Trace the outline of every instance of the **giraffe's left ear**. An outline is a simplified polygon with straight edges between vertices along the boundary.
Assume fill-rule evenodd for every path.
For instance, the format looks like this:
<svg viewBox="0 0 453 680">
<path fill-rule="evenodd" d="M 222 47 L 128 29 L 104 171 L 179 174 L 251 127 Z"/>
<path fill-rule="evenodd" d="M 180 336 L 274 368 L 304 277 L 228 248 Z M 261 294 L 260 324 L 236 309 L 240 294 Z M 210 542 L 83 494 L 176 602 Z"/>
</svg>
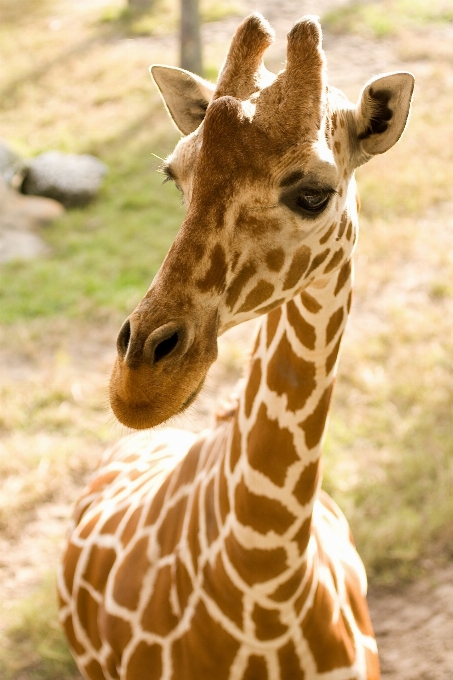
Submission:
<svg viewBox="0 0 453 680">
<path fill-rule="evenodd" d="M 207 107 L 212 98 L 215 86 L 197 75 L 179 68 L 161 65 L 151 65 L 150 72 L 159 90 L 166 107 L 177 128 L 185 135 L 189 134 L 197 128 L 204 118 Z"/>
<path fill-rule="evenodd" d="M 367 156 L 383 153 L 392 147 L 399 139 L 405 127 L 409 113 L 412 94 L 414 86 L 414 78 L 412 74 L 405 72 L 381 75 L 371 80 L 364 87 L 360 96 L 354 112 L 356 122 L 357 136 L 360 150 L 364 156 L 362 162 L 368 160 Z"/>
</svg>

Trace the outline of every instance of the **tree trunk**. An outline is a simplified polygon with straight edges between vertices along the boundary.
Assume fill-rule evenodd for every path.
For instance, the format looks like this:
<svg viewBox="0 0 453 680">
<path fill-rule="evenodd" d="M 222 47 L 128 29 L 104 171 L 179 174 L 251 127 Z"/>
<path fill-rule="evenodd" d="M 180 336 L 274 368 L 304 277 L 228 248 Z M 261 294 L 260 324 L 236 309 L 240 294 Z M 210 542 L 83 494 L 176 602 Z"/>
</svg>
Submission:
<svg viewBox="0 0 453 680">
<path fill-rule="evenodd" d="M 181 0 L 180 46 L 181 44 L 180 59 L 181 67 L 202 76 L 202 58 L 201 51 L 200 20 L 199 15 L 198 0 Z"/>
</svg>

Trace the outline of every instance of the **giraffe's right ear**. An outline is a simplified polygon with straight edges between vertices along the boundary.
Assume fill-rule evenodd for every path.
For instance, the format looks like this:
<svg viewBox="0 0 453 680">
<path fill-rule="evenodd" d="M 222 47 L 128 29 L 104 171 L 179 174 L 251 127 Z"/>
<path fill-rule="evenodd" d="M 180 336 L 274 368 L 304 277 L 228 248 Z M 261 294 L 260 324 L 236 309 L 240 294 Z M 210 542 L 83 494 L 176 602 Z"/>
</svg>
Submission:
<svg viewBox="0 0 453 680">
<path fill-rule="evenodd" d="M 151 65 L 150 72 L 159 90 L 166 107 L 177 128 L 185 135 L 189 134 L 197 128 L 204 118 L 207 107 L 212 98 L 215 86 L 197 75 L 179 68 L 160 65 Z"/>
<path fill-rule="evenodd" d="M 409 113 L 414 84 L 414 78 L 412 74 L 405 72 L 380 75 L 368 82 L 363 89 L 355 109 L 356 130 L 361 156 L 360 162 L 364 162 L 374 155 L 386 152 L 390 148 L 398 141 L 405 127 Z"/>
</svg>

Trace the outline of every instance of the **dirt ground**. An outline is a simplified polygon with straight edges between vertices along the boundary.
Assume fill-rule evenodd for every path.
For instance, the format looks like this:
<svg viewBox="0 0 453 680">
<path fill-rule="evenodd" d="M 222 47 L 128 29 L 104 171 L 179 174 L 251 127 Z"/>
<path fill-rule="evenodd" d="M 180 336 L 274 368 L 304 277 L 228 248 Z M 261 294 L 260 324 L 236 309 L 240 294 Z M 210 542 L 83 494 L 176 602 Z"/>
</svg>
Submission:
<svg viewBox="0 0 453 680">
<path fill-rule="evenodd" d="M 453 564 L 443 567 L 434 567 L 417 582 L 397 589 L 370 587 L 369 601 L 380 651 L 382 675 L 385 680 L 453 680 Z M 31 594 L 42 578 L 58 561 L 62 542 L 73 501 L 79 491 L 70 483 L 64 490 L 65 499 L 58 502 L 41 504 L 20 535 L 0 538 L 0 600 L 4 607 L 11 607 L 27 594 Z M 374 73 L 395 70 L 401 67 L 390 39 L 372 43 L 358 36 L 333 36 L 326 33 L 324 42 L 329 64 L 329 80 L 333 84 L 356 94 L 361 85 Z M 331 7 L 344 4 L 343 0 L 325 0 L 297 2 L 293 0 L 261 0 L 260 4 L 247 0 L 242 3 L 246 11 L 259 9 L 269 20 L 276 30 L 278 38 L 270 53 L 269 64 L 275 69 L 283 60 L 286 32 L 297 17 L 307 13 L 321 14 Z M 219 403 L 218 394 L 226 396 L 234 381 L 228 378 L 228 357 L 232 353 L 245 355 L 252 331 L 249 326 L 233 330 L 222 342 L 222 358 L 212 375 L 209 387 L 197 408 L 181 425 L 197 430 L 209 422 L 213 402 Z M 79 370 L 82 382 L 85 375 L 94 375 L 99 379 L 106 375 L 113 360 L 115 329 L 104 328 L 102 341 L 94 341 L 93 331 L 82 341 L 74 339 L 74 348 L 68 351 L 75 371 Z M 236 17 L 204 27 L 204 42 L 220 41 L 231 35 L 238 22 Z M 0 353 L 0 368 L 22 380 L 21 367 Z M 423 64 L 404 64 L 403 69 L 417 71 Z M 173 38 L 159 38 L 163 41 L 173 41 Z"/>
</svg>

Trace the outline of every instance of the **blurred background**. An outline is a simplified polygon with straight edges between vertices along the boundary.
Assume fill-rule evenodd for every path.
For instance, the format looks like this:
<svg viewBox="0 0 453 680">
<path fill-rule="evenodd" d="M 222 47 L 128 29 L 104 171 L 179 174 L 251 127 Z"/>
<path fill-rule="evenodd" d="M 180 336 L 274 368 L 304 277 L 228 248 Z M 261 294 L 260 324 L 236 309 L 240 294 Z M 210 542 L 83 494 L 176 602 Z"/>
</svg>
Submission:
<svg viewBox="0 0 453 680">
<path fill-rule="evenodd" d="M 183 218 L 177 190 L 170 184 L 163 186 L 157 167 L 179 138 L 147 73 L 151 62 L 181 65 L 180 4 L 173 0 L 0 0 L 0 137 L 25 165 L 48 150 L 97 156 L 108 168 L 98 195 L 86 205 L 57 212 L 46 227 L 38 220 L 15 230 L 27 235 L 29 248 L 16 250 L 7 197 L 16 202 L 16 216 L 28 210 L 16 188 L 0 191 L 0 678 L 7 680 L 80 680 L 56 621 L 55 572 L 73 503 L 105 447 L 126 433 L 109 412 L 106 388 L 119 327 L 145 293 Z M 371 609 L 381 651 L 383 676 L 389 680 L 451 680 L 453 664 L 453 332 L 453 14 L 453 0 L 300 0 L 200 0 L 200 7 L 186 5 L 188 32 L 199 22 L 201 39 L 194 68 L 214 81 L 236 26 L 249 11 L 260 10 L 277 30 L 277 39 L 267 55 L 266 65 L 277 72 L 284 65 L 286 32 L 304 12 L 321 15 L 331 84 L 343 89 L 353 102 L 372 74 L 395 70 L 411 70 L 417 79 L 410 124 L 398 145 L 357 172 L 362 205 L 353 312 L 345 338 L 325 451 L 324 486 L 344 510 L 369 573 Z M 199 403 L 176 425 L 198 430 L 210 423 L 213 406 L 226 396 L 244 371 L 252 328 L 244 325 L 221 338 L 221 354 Z M 194 38 L 186 36 L 186 59 L 193 59 Z M 6 230 L 1 216 L 10 215 Z"/>
</svg>

